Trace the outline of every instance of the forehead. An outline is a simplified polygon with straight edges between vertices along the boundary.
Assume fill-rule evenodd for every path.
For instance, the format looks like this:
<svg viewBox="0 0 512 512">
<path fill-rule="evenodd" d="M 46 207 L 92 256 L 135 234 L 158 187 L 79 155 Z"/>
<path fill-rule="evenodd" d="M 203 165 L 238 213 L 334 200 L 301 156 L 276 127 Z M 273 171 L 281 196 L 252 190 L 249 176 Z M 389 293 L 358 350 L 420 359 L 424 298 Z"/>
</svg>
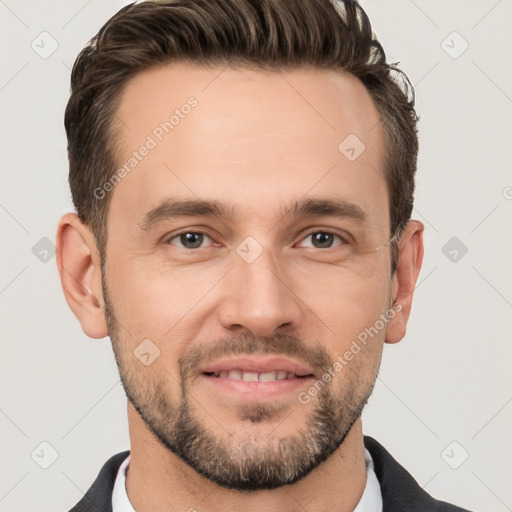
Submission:
<svg viewBox="0 0 512 512">
<path fill-rule="evenodd" d="M 110 209 L 112 214 L 121 213 L 135 220 L 158 204 L 165 196 L 224 201 L 238 205 L 239 219 L 256 213 L 261 218 L 279 215 L 284 204 L 310 195 L 316 197 L 333 194 L 359 205 L 376 223 L 389 224 L 387 189 L 384 177 L 384 137 L 375 105 L 362 83 L 351 75 L 338 71 L 304 68 L 278 72 L 220 66 L 206 67 L 182 63 L 171 63 L 143 72 L 132 79 L 124 89 L 116 116 L 117 166 L 125 169 L 124 177 L 115 188 Z"/>
</svg>

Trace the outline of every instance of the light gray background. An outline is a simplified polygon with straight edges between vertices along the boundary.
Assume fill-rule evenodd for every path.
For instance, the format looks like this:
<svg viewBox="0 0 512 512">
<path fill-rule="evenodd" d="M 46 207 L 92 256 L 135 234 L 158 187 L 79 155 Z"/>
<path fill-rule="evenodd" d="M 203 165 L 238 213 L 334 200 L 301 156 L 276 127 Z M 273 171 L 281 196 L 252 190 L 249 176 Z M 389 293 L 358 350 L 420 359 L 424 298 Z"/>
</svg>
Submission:
<svg viewBox="0 0 512 512">
<path fill-rule="evenodd" d="M 510 332 L 512 316 L 510 215 L 512 207 L 511 142 L 512 73 L 511 34 L 512 4 L 511 0 L 391 1 L 365 0 L 363 4 L 392 60 L 398 60 L 416 86 L 421 146 L 414 218 L 424 221 L 426 252 L 406 339 L 394 346 L 386 345 L 380 375 L 373 395 L 363 415 L 364 432 L 375 437 L 404 465 L 424 488 L 434 496 L 474 510 L 503 512 L 512 509 L 511 463 L 512 385 Z M 70 69 L 79 51 L 113 13 L 128 2 L 91 0 L 50 1 L 0 0 L 0 81 L 2 186 L 0 192 L 0 217 L 2 228 L 2 252 L 0 286 L 1 315 L 0 476 L 0 511 L 22 512 L 67 510 L 81 498 L 108 457 L 129 447 L 126 416 L 126 402 L 108 339 L 87 339 L 63 298 L 55 262 L 45 237 L 53 241 L 59 216 L 72 208 L 67 181 L 67 159 L 63 115 L 69 92 Z M 453 236 L 468 248 L 464 256 L 459 247 L 455 263 L 445 246 Z M 52 37 L 59 47 L 45 59 L 32 49 L 31 44 L 41 53 L 52 50 Z M 46 470 L 39 466 L 52 462 L 52 449 L 41 442 L 49 443 L 59 456 Z"/>
</svg>

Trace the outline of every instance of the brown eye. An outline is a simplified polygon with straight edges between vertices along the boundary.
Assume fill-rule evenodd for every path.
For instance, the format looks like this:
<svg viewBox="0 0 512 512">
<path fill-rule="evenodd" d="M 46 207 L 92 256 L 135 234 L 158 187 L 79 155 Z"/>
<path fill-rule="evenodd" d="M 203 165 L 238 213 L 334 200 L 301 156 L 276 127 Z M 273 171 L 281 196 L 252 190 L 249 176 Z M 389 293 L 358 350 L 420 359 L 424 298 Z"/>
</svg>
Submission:
<svg viewBox="0 0 512 512">
<path fill-rule="evenodd" d="M 327 249 L 331 248 L 337 239 L 342 242 L 335 245 L 342 245 L 346 243 L 344 239 L 341 236 L 331 232 L 325 231 L 315 231 L 306 236 L 304 240 L 311 238 L 311 245 L 304 245 L 307 247 L 311 247 L 317 249 Z"/>
<path fill-rule="evenodd" d="M 194 249 L 201 248 L 201 246 L 206 239 L 211 240 L 206 234 L 198 232 L 183 232 L 172 237 L 168 242 L 169 243 L 185 249 Z"/>
</svg>

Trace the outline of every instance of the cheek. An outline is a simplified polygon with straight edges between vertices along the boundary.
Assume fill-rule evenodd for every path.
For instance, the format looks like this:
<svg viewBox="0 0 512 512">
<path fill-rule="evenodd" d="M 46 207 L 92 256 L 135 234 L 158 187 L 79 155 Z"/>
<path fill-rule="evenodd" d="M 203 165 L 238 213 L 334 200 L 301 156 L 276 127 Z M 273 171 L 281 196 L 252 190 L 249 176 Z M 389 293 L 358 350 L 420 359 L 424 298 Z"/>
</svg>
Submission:
<svg viewBox="0 0 512 512">
<path fill-rule="evenodd" d="M 184 265 L 179 267 L 157 264 L 148 257 L 138 257 L 113 266 L 107 269 L 109 294 L 117 320 L 124 326 L 131 339 L 148 338 L 162 341 L 177 336 L 193 319 L 205 314 L 205 307 L 208 303 L 208 295 L 215 288 L 220 276 L 227 272 L 222 265 Z"/>
<path fill-rule="evenodd" d="M 319 268 L 314 273 L 311 269 L 306 273 L 296 273 L 295 286 L 294 290 L 314 314 L 325 340 L 330 339 L 328 350 L 337 354 L 344 352 L 354 339 L 371 328 L 386 310 L 389 291 L 389 282 L 386 274 L 374 272 L 364 277 L 345 270 L 332 267 Z M 384 336 L 384 332 L 375 338 Z"/>
<path fill-rule="evenodd" d="M 160 258 L 139 256 L 126 259 L 109 267 L 107 271 L 109 291 L 117 319 L 130 334 L 131 339 L 153 338 L 157 340 L 190 338 L 197 327 L 223 300 L 224 292 L 222 278 L 232 268 L 232 262 L 228 259 L 184 265 L 170 265 Z M 329 351 L 339 353 L 364 329 L 372 326 L 384 311 L 389 285 L 386 272 L 359 272 L 333 265 L 290 260 L 282 268 L 282 278 L 310 321 L 308 323 Z"/>
</svg>

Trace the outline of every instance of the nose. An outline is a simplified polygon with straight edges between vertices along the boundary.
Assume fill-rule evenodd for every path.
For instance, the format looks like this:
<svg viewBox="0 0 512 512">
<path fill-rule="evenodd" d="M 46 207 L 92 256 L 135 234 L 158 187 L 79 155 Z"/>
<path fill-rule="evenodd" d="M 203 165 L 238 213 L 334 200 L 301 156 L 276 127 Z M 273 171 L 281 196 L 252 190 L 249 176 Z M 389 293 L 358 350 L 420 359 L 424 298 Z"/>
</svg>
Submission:
<svg viewBox="0 0 512 512">
<path fill-rule="evenodd" d="M 271 336 L 279 330 L 294 330 L 298 328 L 304 316 L 303 303 L 293 289 L 293 284 L 282 269 L 282 264 L 276 262 L 270 250 L 263 250 L 262 254 L 254 261 L 248 262 L 234 253 L 234 268 L 226 277 L 220 303 L 217 310 L 221 323 L 225 329 L 236 332 L 250 331 L 255 336 L 260 337 Z"/>
</svg>

